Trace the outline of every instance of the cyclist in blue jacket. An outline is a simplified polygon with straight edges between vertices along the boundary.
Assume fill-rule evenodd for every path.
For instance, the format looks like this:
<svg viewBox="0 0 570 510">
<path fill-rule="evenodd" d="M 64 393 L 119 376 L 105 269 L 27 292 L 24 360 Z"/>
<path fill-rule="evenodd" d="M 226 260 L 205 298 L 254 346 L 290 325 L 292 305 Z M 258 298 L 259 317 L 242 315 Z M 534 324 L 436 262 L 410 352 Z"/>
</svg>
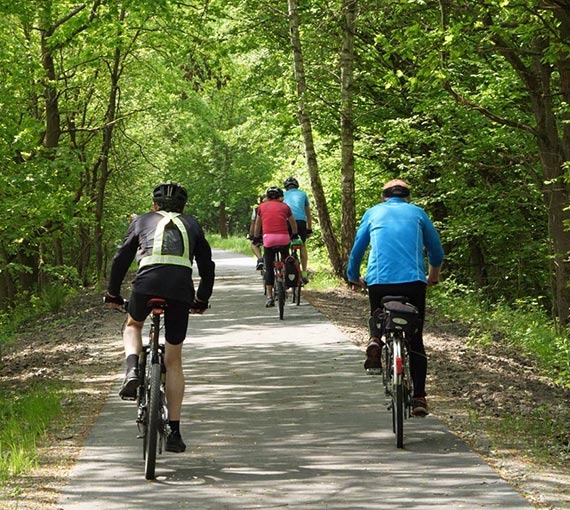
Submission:
<svg viewBox="0 0 570 510">
<path fill-rule="evenodd" d="M 306 239 L 312 235 L 312 216 L 311 209 L 308 197 L 306 193 L 299 189 L 299 182 L 293 177 L 288 177 L 284 182 L 285 191 L 283 201 L 290 207 L 297 224 L 297 231 L 303 243 L 300 247 L 302 278 L 303 284 L 308 284 L 308 278 L 307 269 L 308 265 L 308 255 L 306 245 Z"/>
<path fill-rule="evenodd" d="M 413 416 L 424 416 L 428 414 L 425 387 L 427 362 L 422 333 L 425 314 L 426 287 L 438 283 L 444 254 L 438 233 L 423 209 L 410 203 L 410 191 L 406 182 L 396 179 L 386 183 L 383 188 L 383 202 L 368 209 L 362 217 L 348 262 L 347 279 L 357 287 L 368 287 L 371 316 L 374 311 L 381 306 L 381 298 L 388 295 L 404 295 L 419 309 L 421 324 L 419 330 L 411 339 L 410 368 L 414 386 L 414 399 L 412 410 Z M 381 353 L 382 349 L 381 334 L 371 317 L 370 323 L 370 338 L 366 353 L 365 369 L 372 374 L 381 373 Z M 360 274 L 360 267 L 365 251 L 370 246 L 365 281 Z M 427 252 L 429 265 L 427 276 L 424 259 L 424 248 Z"/>
</svg>

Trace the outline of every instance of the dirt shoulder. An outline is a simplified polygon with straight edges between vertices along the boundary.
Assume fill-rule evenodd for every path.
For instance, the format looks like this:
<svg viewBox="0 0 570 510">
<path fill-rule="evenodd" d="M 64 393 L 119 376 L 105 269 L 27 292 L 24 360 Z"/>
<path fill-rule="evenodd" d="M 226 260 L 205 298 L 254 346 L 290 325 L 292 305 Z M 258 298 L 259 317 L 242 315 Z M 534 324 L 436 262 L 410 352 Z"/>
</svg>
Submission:
<svg viewBox="0 0 570 510">
<path fill-rule="evenodd" d="M 548 409 L 553 423 L 567 423 L 570 418 L 570 393 L 555 387 L 537 373 L 528 360 L 516 356 L 497 345 L 491 353 L 469 348 L 461 335 L 449 333 L 449 325 L 434 325 L 425 337 L 430 362 L 428 388 L 432 413 L 445 422 L 452 431 L 461 437 L 507 480 L 529 499 L 537 508 L 570 509 L 570 473 L 564 462 L 570 454 L 570 437 L 567 429 L 563 429 L 557 445 L 566 443 L 567 449 L 556 458 L 560 462 L 545 463 L 529 456 L 529 441 L 534 437 L 523 430 L 515 436 L 498 433 L 488 435 L 487 430 L 500 430 L 504 421 L 542 409 Z M 100 294 L 94 292 L 84 292 L 72 301 L 64 314 L 55 314 L 30 325 L 30 330 L 19 333 L 17 342 L 3 348 L 0 359 L 0 389 L 25 387 L 33 381 L 62 380 L 71 388 L 63 401 L 64 420 L 50 431 L 42 445 L 37 468 L 29 474 L 0 490 L 0 509 L 21 510 L 56 510 L 60 490 L 65 484 L 78 453 L 116 378 L 122 362 L 120 331 L 125 315 L 107 310 L 102 306 Z M 367 302 L 365 297 L 340 289 L 333 291 L 319 292 L 307 290 L 303 296 L 325 315 L 357 345 L 364 346 L 367 340 Z"/>
<path fill-rule="evenodd" d="M 30 385 L 54 380 L 62 383 L 67 389 L 62 402 L 62 419 L 50 429 L 40 448 L 37 466 L 32 472 L 14 481 L 6 487 L 0 487 L 0 509 L 21 510 L 58 510 L 59 490 L 66 484 L 68 476 L 81 447 L 102 407 L 119 370 L 123 357 L 120 336 L 125 314 L 104 309 L 100 293 L 85 291 L 71 299 L 64 312 L 43 317 L 18 334 L 17 339 L 9 345 L 2 347 L 0 359 L 0 391 L 26 389 Z"/>
</svg>

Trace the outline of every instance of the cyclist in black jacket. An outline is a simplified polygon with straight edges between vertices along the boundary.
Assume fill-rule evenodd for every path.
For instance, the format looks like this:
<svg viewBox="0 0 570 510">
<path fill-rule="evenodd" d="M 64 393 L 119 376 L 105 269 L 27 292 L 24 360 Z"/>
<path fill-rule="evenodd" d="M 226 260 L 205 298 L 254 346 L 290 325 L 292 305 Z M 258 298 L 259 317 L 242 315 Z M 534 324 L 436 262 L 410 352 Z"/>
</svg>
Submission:
<svg viewBox="0 0 570 510">
<path fill-rule="evenodd" d="M 128 317 L 123 336 L 126 360 L 126 375 L 119 393 L 123 399 L 134 400 L 140 381 L 138 371 L 138 360 L 142 347 L 142 326 L 151 309 L 146 305 L 150 298 L 157 297 L 167 299 L 168 305 L 164 314 L 166 346 L 165 354 L 167 398 L 170 430 L 166 447 L 166 451 L 183 452 L 186 447 L 180 434 L 180 416 L 185 384 L 182 366 L 182 344 L 185 338 L 188 324 L 188 313 L 204 313 L 213 290 L 215 265 L 212 259 L 211 249 L 198 222 L 192 216 L 182 214 L 187 200 L 186 189 L 174 183 L 163 183 L 155 188 L 153 194 L 153 211 L 135 218 L 130 224 L 124 241 L 113 258 L 107 294 L 105 300 L 111 306 L 122 307 L 121 285 L 132 262 L 136 258 L 138 267 L 128 304 Z M 200 277 L 199 288 L 195 291 L 192 276 L 192 262 L 195 258 Z"/>
</svg>

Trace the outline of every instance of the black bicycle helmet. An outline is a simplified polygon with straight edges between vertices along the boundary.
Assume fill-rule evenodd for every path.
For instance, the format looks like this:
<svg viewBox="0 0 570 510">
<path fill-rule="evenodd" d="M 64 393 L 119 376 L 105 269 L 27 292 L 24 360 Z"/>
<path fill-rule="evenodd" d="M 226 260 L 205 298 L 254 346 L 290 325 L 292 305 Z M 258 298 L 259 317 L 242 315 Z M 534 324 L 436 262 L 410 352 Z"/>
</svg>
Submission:
<svg viewBox="0 0 570 510">
<path fill-rule="evenodd" d="M 153 201 L 158 205 L 160 210 L 179 212 L 182 210 L 186 203 L 188 197 L 185 188 L 176 183 L 162 183 L 153 190 Z"/>
<path fill-rule="evenodd" d="M 291 188 L 299 188 L 299 184 L 297 180 L 293 177 L 288 177 L 284 182 L 284 186 L 286 190 L 290 189 Z"/>
<path fill-rule="evenodd" d="M 283 190 L 280 188 L 276 186 L 272 186 L 267 189 L 266 194 L 267 198 L 271 200 L 276 199 L 283 197 Z"/>
</svg>

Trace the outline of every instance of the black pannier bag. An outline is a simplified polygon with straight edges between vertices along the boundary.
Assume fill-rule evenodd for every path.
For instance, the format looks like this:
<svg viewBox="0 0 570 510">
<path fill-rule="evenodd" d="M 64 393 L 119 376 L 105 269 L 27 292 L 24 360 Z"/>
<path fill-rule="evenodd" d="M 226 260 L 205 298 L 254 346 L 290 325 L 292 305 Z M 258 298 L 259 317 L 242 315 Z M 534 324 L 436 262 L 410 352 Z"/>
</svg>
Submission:
<svg viewBox="0 0 570 510">
<path fill-rule="evenodd" d="M 290 255 L 286 258 L 284 262 L 285 272 L 285 286 L 289 288 L 298 287 L 300 280 L 300 273 L 299 266 L 298 262 L 296 258 Z"/>
<path fill-rule="evenodd" d="M 389 331 L 400 330 L 409 335 L 414 334 L 418 329 L 420 319 L 418 309 L 413 305 L 409 303 L 405 303 L 398 301 L 387 301 L 383 303 L 384 309 L 384 330 Z"/>
</svg>

